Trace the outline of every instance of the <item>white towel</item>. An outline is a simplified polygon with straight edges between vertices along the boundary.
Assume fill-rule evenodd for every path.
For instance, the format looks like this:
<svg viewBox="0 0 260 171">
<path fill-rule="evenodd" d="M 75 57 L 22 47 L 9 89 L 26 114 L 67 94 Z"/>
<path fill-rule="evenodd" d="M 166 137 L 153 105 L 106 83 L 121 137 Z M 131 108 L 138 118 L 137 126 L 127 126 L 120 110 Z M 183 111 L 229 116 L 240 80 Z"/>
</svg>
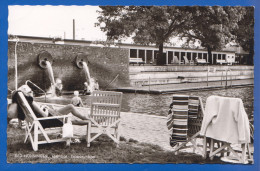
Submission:
<svg viewBox="0 0 260 171">
<path fill-rule="evenodd" d="M 203 118 L 201 130 L 200 134 L 215 139 L 223 141 L 230 143 L 250 143 L 250 135 L 249 122 L 247 114 L 246 114 L 242 100 L 238 98 L 234 98 L 215 96 L 211 96 L 207 98 L 204 118 Z"/>
</svg>

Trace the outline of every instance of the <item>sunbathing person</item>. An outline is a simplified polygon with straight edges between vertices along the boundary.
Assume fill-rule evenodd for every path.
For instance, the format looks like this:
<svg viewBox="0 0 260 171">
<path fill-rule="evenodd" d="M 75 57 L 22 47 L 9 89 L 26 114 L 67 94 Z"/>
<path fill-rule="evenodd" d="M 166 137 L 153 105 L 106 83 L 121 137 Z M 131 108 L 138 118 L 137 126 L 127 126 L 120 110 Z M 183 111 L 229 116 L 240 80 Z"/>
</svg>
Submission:
<svg viewBox="0 0 260 171">
<path fill-rule="evenodd" d="M 18 101 L 18 92 L 22 92 L 36 116 L 37 118 L 43 117 L 59 115 L 66 115 L 70 113 L 75 116 L 81 119 L 82 120 L 72 120 L 72 124 L 77 125 L 84 125 L 88 124 L 88 121 L 89 117 L 82 114 L 71 104 L 69 104 L 57 110 L 55 110 L 46 106 L 41 106 L 36 102 L 33 99 L 33 93 L 30 87 L 26 85 L 22 85 L 12 96 L 12 103 L 16 103 L 17 105 L 17 112 L 13 112 L 8 110 L 8 119 L 17 118 L 20 120 L 25 120 L 25 115 Z M 41 122 L 46 129 L 48 127 L 62 126 L 63 122 L 57 119 L 53 119 L 51 120 L 45 120 L 43 124 L 43 122 Z"/>
</svg>

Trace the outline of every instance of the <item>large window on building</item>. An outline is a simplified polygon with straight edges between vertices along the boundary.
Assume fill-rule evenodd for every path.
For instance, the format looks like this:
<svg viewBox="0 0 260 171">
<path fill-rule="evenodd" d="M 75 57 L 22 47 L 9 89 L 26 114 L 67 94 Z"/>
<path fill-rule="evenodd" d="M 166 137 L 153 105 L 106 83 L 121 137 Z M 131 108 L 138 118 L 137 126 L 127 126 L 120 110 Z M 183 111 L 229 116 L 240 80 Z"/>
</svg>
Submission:
<svg viewBox="0 0 260 171">
<path fill-rule="evenodd" d="M 222 54 L 222 59 L 225 60 L 226 60 L 226 54 Z"/>
<path fill-rule="evenodd" d="M 207 53 L 203 53 L 203 59 L 206 59 L 207 61 Z"/>
<path fill-rule="evenodd" d="M 143 59 L 144 62 L 145 60 L 145 50 L 139 50 L 139 56 L 138 57 Z"/>
<path fill-rule="evenodd" d="M 185 52 L 181 52 L 181 61 L 184 61 L 184 56 L 187 54 Z"/>
<path fill-rule="evenodd" d="M 130 49 L 130 57 L 132 58 L 136 58 L 137 56 L 137 49 Z"/>
<path fill-rule="evenodd" d="M 187 52 L 187 56 L 188 60 L 192 60 L 191 57 L 191 52 Z"/>
<path fill-rule="evenodd" d="M 152 63 L 153 63 L 152 55 L 153 51 L 151 50 L 146 50 L 147 61 L 146 62 L 147 64 Z"/>
<path fill-rule="evenodd" d="M 174 56 L 177 56 L 178 60 L 179 58 L 179 52 L 174 52 Z"/>
<path fill-rule="evenodd" d="M 198 53 L 198 59 L 202 59 L 202 53 Z"/>
<path fill-rule="evenodd" d="M 173 52 L 172 51 L 168 51 L 168 64 L 171 64 L 173 59 Z"/>
</svg>

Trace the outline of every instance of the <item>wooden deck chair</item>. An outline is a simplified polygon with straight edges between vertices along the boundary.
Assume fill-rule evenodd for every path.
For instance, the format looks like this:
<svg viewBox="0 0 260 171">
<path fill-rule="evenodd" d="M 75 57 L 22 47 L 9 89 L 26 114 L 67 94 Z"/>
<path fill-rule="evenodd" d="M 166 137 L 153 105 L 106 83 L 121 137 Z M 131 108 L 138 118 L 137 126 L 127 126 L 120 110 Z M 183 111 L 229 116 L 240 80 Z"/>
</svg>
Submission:
<svg viewBox="0 0 260 171">
<path fill-rule="evenodd" d="M 33 150 L 36 151 L 38 150 L 38 145 L 41 144 L 51 143 L 60 142 L 66 142 L 66 146 L 70 144 L 70 139 L 64 139 L 58 136 L 58 135 L 62 133 L 62 127 L 64 122 L 69 119 L 69 115 L 56 116 L 37 118 L 36 116 L 22 92 L 18 92 L 18 102 L 23 111 L 25 115 L 25 122 L 26 126 L 25 131 L 26 131 L 24 143 L 26 143 L 28 139 L 30 140 Z M 53 125 L 59 125 L 59 127 L 54 126 L 56 127 L 55 128 L 51 127 Z M 48 121 L 49 125 L 50 126 L 47 126 L 46 121 Z M 41 140 L 38 138 L 42 138 Z"/>
<path fill-rule="evenodd" d="M 211 160 L 218 154 L 221 153 L 221 160 L 232 163 L 239 163 L 246 164 L 249 162 L 253 162 L 253 152 L 250 147 L 251 135 L 253 132 L 253 128 L 250 123 L 245 112 L 244 107 L 242 100 L 238 98 L 220 97 L 216 96 L 212 96 L 207 99 L 207 103 L 212 104 L 209 106 L 218 112 L 213 125 L 211 121 L 207 128 L 211 134 L 209 135 L 206 134 L 205 136 L 209 136 L 210 140 L 210 151 L 209 156 Z M 229 128 L 232 129 L 232 128 L 236 129 L 240 129 L 240 132 L 235 130 L 229 131 L 228 138 L 232 138 L 233 143 L 225 136 L 221 137 L 220 135 L 215 135 L 214 132 L 212 134 L 212 130 L 220 130 L 218 129 L 224 130 L 228 130 Z M 238 137 L 243 135 L 245 140 L 243 143 L 239 143 Z M 219 143 L 218 147 L 215 146 L 215 142 Z M 229 106 L 236 106 L 230 109 Z M 215 103 L 221 101 L 223 103 Z M 234 115 L 236 118 L 233 119 Z M 219 128 L 221 125 L 222 129 Z M 226 153 L 226 156 L 223 154 Z"/>
<path fill-rule="evenodd" d="M 172 142 L 173 141 L 177 144 L 174 146 L 174 150 L 176 154 L 181 150 L 187 148 L 192 148 L 194 153 L 196 150 L 200 152 L 205 159 L 206 157 L 206 138 L 200 136 L 200 129 L 202 122 L 204 111 L 203 104 L 201 98 L 196 96 L 180 95 L 174 95 L 173 97 L 173 101 L 170 107 L 170 111 L 169 112 L 167 126 L 168 124 L 168 129 L 171 128 L 172 134 L 171 138 L 170 143 L 174 145 Z M 177 120 L 181 119 L 184 126 L 184 122 L 186 125 L 180 129 L 178 125 L 175 125 L 179 123 L 178 122 L 174 123 L 174 122 L 177 118 Z M 203 139 L 203 143 L 200 148 L 196 141 L 198 137 Z M 179 137 L 181 137 L 181 141 L 180 139 Z M 173 122 L 170 121 L 173 120 Z M 192 145 L 187 145 L 190 144 Z"/>
<path fill-rule="evenodd" d="M 101 91 L 94 91 L 92 95 L 90 116 L 92 124 L 91 123 L 90 138 L 88 145 L 90 147 L 90 143 L 101 135 L 104 134 L 111 138 L 118 145 L 120 137 L 119 127 L 120 125 L 120 114 L 121 108 L 122 94 L 121 92 Z"/>
<path fill-rule="evenodd" d="M 190 62 L 186 56 L 183 56 L 185 63 L 186 64 L 190 64 Z"/>
<path fill-rule="evenodd" d="M 231 145 L 231 143 L 224 142 L 222 141 L 218 141 L 211 138 L 210 141 L 210 152 L 209 154 L 210 160 L 213 160 L 214 156 L 218 154 L 219 153 L 221 153 L 221 158 L 222 156 L 223 161 L 228 162 L 235 163 L 239 163 L 246 164 L 250 161 L 251 162 L 253 162 L 253 151 L 251 151 L 250 146 L 248 143 L 241 144 L 241 151 L 239 150 L 235 150 Z M 220 144 L 217 148 L 215 145 L 216 142 Z M 227 156 L 225 157 L 224 158 L 224 154 L 226 151 Z M 232 152 L 233 156 L 230 155 Z M 248 154 L 248 158 L 247 156 Z"/>
<path fill-rule="evenodd" d="M 173 59 L 172 63 L 175 64 L 179 64 L 179 60 L 177 56 L 173 56 Z"/>
</svg>

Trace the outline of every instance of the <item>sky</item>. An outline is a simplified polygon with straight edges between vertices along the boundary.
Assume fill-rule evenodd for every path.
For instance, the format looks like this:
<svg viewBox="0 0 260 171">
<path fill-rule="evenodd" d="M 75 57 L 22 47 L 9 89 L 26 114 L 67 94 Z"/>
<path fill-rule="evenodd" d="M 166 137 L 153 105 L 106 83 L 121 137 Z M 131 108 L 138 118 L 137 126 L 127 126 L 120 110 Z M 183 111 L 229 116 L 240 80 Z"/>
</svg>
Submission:
<svg viewBox="0 0 260 171">
<path fill-rule="evenodd" d="M 75 19 L 75 38 L 79 40 L 89 40 L 93 41 L 100 40 L 106 40 L 105 33 L 101 31 L 99 27 L 94 27 L 94 25 L 97 21 L 98 14 L 96 11 L 100 9 L 98 6 L 28 6 L 8 6 L 9 13 L 8 18 L 8 34 L 19 35 L 33 36 L 46 37 L 60 37 L 68 39 L 73 39 L 73 19 Z"/>
<path fill-rule="evenodd" d="M 59 37 L 67 39 L 73 39 L 73 18 L 75 21 L 75 40 L 101 41 L 106 41 L 106 37 L 105 33 L 101 31 L 99 27 L 95 27 L 95 25 L 98 21 L 97 19 L 98 15 L 97 10 L 102 10 L 97 6 L 52 6 L 48 5 L 44 6 L 31 6 L 25 5 L 23 6 L 13 5 L 8 7 L 8 34 L 17 35 L 29 36 L 48 37 Z M 176 43 L 175 46 L 181 46 L 182 42 L 177 38 L 173 38 L 172 41 Z M 127 43 L 133 43 L 132 38 L 126 38 L 121 41 Z"/>
</svg>

